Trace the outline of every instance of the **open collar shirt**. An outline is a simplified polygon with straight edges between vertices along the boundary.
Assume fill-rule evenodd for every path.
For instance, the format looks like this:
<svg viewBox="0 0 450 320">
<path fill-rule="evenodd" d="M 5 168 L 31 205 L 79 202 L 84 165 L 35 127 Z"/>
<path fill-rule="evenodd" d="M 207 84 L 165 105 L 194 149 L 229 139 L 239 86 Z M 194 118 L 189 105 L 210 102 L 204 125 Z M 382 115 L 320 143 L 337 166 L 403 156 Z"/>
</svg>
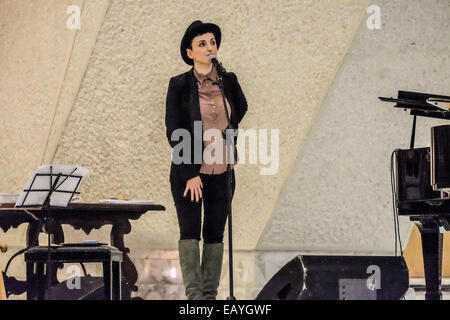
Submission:
<svg viewBox="0 0 450 320">
<path fill-rule="evenodd" d="M 234 158 L 233 146 L 230 149 L 230 157 L 227 156 L 226 143 L 222 136 L 221 132 L 226 129 L 228 124 L 223 103 L 222 95 L 219 86 L 213 83 L 217 78 L 217 72 L 214 66 L 209 74 L 205 75 L 201 74 L 194 69 L 194 74 L 196 78 L 198 87 L 200 110 L 202 122 L 203 137 L 205 150 L 203 154 L 203 161 L 200 169 L 200 173 L 207 174 L 219 174 L 224 173 L 227 169 L 228 158 L 232 169 L 237 162 Z M 225 97 L 228 113 L 231 118 L 231 109 L 229 104 Z M 208 129 L 207 135 L 204 135 Z M 215 129 L 219 131 L 211 130 L 210 129 Z"/>
</svg>

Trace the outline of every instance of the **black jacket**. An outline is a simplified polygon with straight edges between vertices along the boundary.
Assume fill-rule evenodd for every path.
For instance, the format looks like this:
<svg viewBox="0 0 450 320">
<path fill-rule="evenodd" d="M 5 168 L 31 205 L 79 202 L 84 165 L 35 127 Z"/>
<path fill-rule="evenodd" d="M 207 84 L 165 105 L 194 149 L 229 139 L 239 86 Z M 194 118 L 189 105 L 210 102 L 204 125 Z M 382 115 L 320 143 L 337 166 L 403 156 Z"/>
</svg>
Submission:
<svg viewBox="0 0 450 320">
<path fill-rule="evenodd" d="M 172 148 L 180 142 L 178 141 L 171 141 L 172 132 L 179 128 L 183 128 L 189 131 L 191 138 L 191 161 L 188 165 L 184 163 L 178 164 L 171 163 L 171 177 L 175 177 L 186 181 L 198 175 L 201 167 L 201 163 L 194 164 L 194 121 L 201 121 L 201 117 L 197 82 L 193 68 L 187 72 L 171 78 L 167 94 L 165 122 L 166 126 L 166 136 Z M 238 129 L 238 125 L 247 111 L 247 102 L 235 74 L 231 72 L 223 76 L 224 91 L 231 108 L 231 116 L 230 121 L 234 129 Z M 203 143 L 203 139 L 201 136 L 202 156 L 204 147 Z M 236 138 L 233 143 L 236 145 Z"/>
</svg>

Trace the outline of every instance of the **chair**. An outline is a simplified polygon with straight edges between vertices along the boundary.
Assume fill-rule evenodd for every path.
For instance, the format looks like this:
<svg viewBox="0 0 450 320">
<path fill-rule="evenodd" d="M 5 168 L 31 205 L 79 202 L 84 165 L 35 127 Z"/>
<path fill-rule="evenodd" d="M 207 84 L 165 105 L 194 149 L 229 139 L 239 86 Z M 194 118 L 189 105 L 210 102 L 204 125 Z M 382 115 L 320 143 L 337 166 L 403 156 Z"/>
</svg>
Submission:
<svg viewBox="0 0 450 320">
<path fill-rule="evenodd" d="M 67 244 L 60 246 L 53 246 L 49 248 L 48 246 L 35 246 L 26 251 L 25 256 L 27 279 L 27 300 L 33 300 L 56 299 L 59 297 L 46 297 L 46 290 L 48 294 L 48 280 L 47 278 L 48 262 L 50 262 L 52 272 L 51 283 L 50 287 L 58 283 L 56 279 L 57 264 L 66 263 L 88 263 L 101 262 L 103 265 L 103 274 L 105 298 L 108 300 L 122 300 L 121 277 L 121 264 L 123 260 L 122 253 L 115 247 L 104 245 L 85 245 L 81 244 Z M 67 290 L 77 290 L 71 289 L 67 288 Z"/>
</svg>

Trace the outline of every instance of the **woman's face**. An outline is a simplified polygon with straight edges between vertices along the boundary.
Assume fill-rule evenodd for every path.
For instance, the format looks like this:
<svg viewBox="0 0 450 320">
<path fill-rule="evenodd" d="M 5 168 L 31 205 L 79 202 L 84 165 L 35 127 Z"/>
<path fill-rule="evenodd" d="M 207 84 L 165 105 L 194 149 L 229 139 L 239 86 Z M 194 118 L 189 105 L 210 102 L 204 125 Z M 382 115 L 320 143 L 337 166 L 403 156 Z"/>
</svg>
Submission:
<svg viewBox="0 0 450 320">
<path fill-rule="evenodd" d="M 197 36 L 193 38 L 191 46 L 192 46 L 192 49 L 186 49 L 188 57 L 194 61 L 194 65 L 197 64 L 210 64 L 209 59 L 208 61 L 208 56 L 212 54 L 217 55 L 217 47 L 215 38 L 212 33 L 209 32 L 202 35 Z"/>
</svg>

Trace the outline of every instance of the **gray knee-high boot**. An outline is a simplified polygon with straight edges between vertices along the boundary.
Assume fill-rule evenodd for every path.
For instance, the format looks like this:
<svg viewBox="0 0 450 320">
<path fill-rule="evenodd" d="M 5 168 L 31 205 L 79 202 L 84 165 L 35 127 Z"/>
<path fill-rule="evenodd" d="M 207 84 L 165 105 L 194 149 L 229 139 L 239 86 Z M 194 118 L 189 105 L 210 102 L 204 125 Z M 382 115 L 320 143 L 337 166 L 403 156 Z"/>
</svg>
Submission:
<svg viewBox="0 0 450 320">
<path fill-rule="evenodd" d="M 199 246 L 199 241 L 194 239 L 185 239 L 183 240 L 179 240 L 178 244 L 180 265 L 187 298 L 190 300 L 199 300 L 203 299 L 201 283 L 200 253 Z"/>
<path fill-rule="evenodd" d="M 215 300 L 218 292 L 217 290 L 220 282 L 220 278 L 221 274 L 223 257 L 224 245 L 223 243 L 204 243 L 203 247 L 201 268 L 202 272 L 202 286 L 203 298 L 207 300 Z"/>
</svg>

